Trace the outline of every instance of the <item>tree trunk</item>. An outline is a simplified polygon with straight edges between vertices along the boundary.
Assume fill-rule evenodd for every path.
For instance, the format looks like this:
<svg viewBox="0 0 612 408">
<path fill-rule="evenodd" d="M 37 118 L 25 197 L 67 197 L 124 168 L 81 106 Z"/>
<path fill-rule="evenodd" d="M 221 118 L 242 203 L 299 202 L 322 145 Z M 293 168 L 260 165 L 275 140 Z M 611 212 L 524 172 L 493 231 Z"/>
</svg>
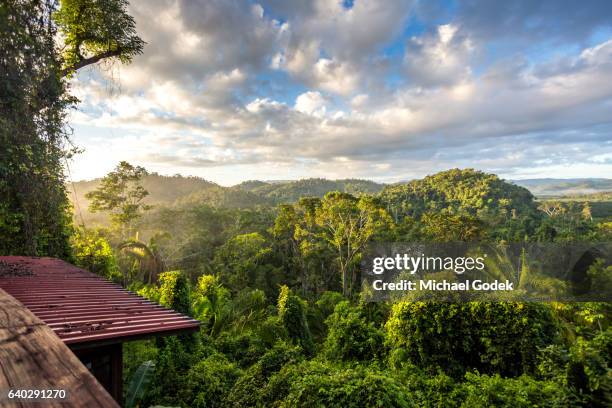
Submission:
<svg viewBox="0 0 612 408">
<path fill-rule="evenodd" d="M 346 267 L 342 266 L 341 267 L 342 279 L 343 295 L 348 297 L 349 293 L 349 281 L 348 270 Z"/>
</svg>

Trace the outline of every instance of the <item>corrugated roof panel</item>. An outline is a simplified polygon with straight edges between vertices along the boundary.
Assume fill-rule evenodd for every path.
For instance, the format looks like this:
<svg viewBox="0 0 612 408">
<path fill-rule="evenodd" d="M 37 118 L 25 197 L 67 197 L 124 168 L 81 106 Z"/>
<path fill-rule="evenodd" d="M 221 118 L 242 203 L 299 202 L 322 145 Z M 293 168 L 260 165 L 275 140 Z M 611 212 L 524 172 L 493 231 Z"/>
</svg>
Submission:
<svg viewBox="0 0 612 408">
<path fill-rule="evenodd" d="M 189 317 L 145 299 L 99 276 L 61 260 L 53 258 L 42 258 L 6 256 L 0 258 L 0 287 L 19 301 L 44 322 L 67 344 L 73 344 L 104 341 L 122 341 L 132 338 L 153 335 L 175 334 L 184 331 L 196 331 L 199 327 L 199 322 Z"/>
</svg>

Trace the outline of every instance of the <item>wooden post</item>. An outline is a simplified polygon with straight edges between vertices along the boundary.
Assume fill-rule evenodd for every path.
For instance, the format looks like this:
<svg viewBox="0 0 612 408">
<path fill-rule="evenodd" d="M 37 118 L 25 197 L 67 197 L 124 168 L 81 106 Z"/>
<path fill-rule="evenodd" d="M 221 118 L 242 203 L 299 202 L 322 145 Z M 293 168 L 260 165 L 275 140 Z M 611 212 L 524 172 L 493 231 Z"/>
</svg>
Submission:
<svg viewBox="0 0 612 408">
<path fill-rule="evenodd" d="M 122 343 L 118 343 L 113 346 L 111 353 L 111 379 L 112 383 L 111 386 L 112 388 L 110 392 L 114 399 L 123 407 L 123 362 Z"/>
</svg>

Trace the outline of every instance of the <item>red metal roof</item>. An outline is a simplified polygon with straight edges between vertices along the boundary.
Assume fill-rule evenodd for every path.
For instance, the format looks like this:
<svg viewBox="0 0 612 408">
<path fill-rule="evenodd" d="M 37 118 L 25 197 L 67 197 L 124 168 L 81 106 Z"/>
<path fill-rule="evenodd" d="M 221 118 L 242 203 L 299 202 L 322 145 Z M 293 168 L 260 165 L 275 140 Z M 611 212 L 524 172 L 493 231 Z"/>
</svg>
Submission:
<svg viewBox="0 0 612 408">
<path fill-rule="evenodd" d="M 76 345 L 81 343 L 102 342 L 116 342 L 145 336 L 172 334 L 184 331 L 196 331 L 199 327 L 199 321 L 145 299 L 97 275 L 58 259 L 8 256 L 0 257 L 0 287 L 23 304 L 35 315 L 47 324 L 66 344 Z"/>
</svg>

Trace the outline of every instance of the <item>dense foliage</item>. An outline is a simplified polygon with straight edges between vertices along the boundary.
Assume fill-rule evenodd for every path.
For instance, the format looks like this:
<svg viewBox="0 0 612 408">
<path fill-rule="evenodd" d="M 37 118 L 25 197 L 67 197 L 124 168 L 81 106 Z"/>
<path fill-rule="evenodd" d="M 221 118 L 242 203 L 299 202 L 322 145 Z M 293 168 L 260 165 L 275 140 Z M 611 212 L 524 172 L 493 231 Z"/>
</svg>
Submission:
<svg viewBox="0 0 612 408">
<path fill-rule="evenodd" d="M 68 110 L 76 102 L 67 94 L 67 86 L 60 74 L 62 61 L 56 53 L 54 41 L 58 31 L 49 18 L 54 10 L 54 2 L 37 0 L 25 1 L 10 0 L 0 3 L 0 200 L 0 254 L 46 255 L 69 257 L 70 211 L 64 184 L 64 160 L 70 154 L 66 148 L 68 133 L 63 123 Z"/>
<path fill-rule="evenodd" d="M 161 260 L 164 273 L 122 273 L 140 294 L 202 320 L 200 335 L 130 346 L 130 371 L 152 359 L 155 374 L 142 403 L 187 406 L 386 406 L 468 407 L 477 406 L 608 406 L 611 400 L 610 305 L 605 303 L 557 304 L 506 302 L 445 303 L 405 298 L 383 303 L 364 303 L 359 293 L 359 264 L 365 246 L 372 243 L 411 240 L 442 242 L 471 240 L 561 242 L 569 240 L 609 240 L 609 220 L 593 218 L 584 202 L 536 202 L 529 193 L 494 176 L 470 170 L 451 170 L 411 184 L 387 189 L 379 196 L 330 192 L 321 197 L 302 197 L 294 203 L 275 207 L 233 208 L 215 207 L 195 201 L 161 205 L 145 212 L 135 225 L 140 235 L 122 243 L 116 230 L 100 230 L 87 241 L 84 234 L 76 237 L 75 247 L 92 266 L 105 264 L 106 242 L 112 244 L 119 268 L 134 265 L 125 262 L 127 244 Z M 583 275 L 591 287 L 604 291 L 612 289 L 612 267 L 596 260 Z M 539 285 L 554 291 L 560 288 L 555 282 L 543 280 L 522 268 L 520 285 Z M 514 266 L 501 263 L 488 265 L 500 272 Z M 388 199 L 401 200 L 389 207 Z M 387 208 L 404 210 L 390 214 Z M 103 251 L 85 250 L 99 246 Z"/>
<path fill-rule="evenodd" d="M 399 302 L 393 305 L 392 313 L 386 324 L 387 342 L 391 349 L 391 362 L 396 365 L 407 363 L 426 368 L 432 372 L 444 371 L 449 374 L 462 376 L 467 371 L 477 370 L 482 373 L 492 374 L 498 373 L 504 376 L 515 376 L 525 373 L 533 373 L 537 364 L 537 353 L 539 349 L 555 342 L 558 335 L 550 308 L 545 305 L 536 303 L 490 302 L 451 303 L 417 302 Z"/>
<path fill-rule="evenodd" d="M 66 78 L 81 68 L 102 61 L 117 60 L 128 63 L 132 56 L 141 52 L 144 44 L 135 31 L 133 18 L 126 12 L 127 4 L 126 0 L 61 0 L 10 0 L 0 3 L 0 184 L 0 254 L 46 255 L 70 258 L 71 215 L 65 184 L 65 161 L 74 151 L 68 138 L 69 134 L 65 119 L 69 109 L 75 106 L 77 100 L 70 95 Z"/>
<path fill-rule="evenodd" d="M 562 204 L 563 211 L 551 212 L 527 194 L 488 175 L 466 170 L 467 183 L 490 192 L 492 182 L 500 195 L 507 190 L 515 192 L 510 205 L 501 196 L 493 200 L 448 203 L 448 196 L 458 195 L 451 183 L 439 188 L 446 196 L 431 209 L 396 220 L 388 214 L 380 197 L 333 192 L 319 197 L 303 197 L 294 203 L 271 208 L 216 208 L 203 204 L 161 205 L 144 213 L 137 226 L 143 237 L 151 236 L 167 270 L 153 286 L 134 275 L 131 285 L 143 295 L 196 317 L 203 323 L 199 336 L 131 346 L 129 367 L 136 367 L 154 357 L 155 375 L 142 400 L 144 405 L 248 407 L 289 406 L 469 407 L 478 406 L 510 407 L 605 406 L 610 404 L 610 305 L 605 303 L 555 304 L 508 302 L 447 303 L 404 299 L 380 303 L 362 302 L 358 287 L 341 283 L 358 279 L 358 265 L 365 243 L 413 239 L 439 242 L 476 239 L 528 241 L 603 240 L 608 237 L 606 222 L 588 218 L 583 204 Z M 590 284 L 608 290 L 612 268 L 597 261 L 586 271 Z M 534 284 L 534 275 L 522 278 Z M 536 282 L 554 288 L 554 282 Z M 452 171 L 460 180 L 462 172 Z"/>
<path fill-rule="evenodd" d="M 334 191 L 344 192 L 355 195 L 368 194 L 375 194 L 382 190 L 383 185 L 371 181 L 355 179 L 335 180 L 330 180 L 317 178 L 294 181 L 268 183 L 257 181 L 247 181 L 236 186 L 240 189 L 251 192 L 259 196 L 267 199 L 276 204 L 284 204 L 297 202 L 301 197 L 316 197 L 321 198 L 329 192 Z"/>
<path fill-rule="evenodd" d="M 465 170 L 453 169 L 407 183 L 386 187 L 381 193 L 381 198 L 385 202 L 390 213 L 397 219 L 407 216 L 418 218 L 424 213 L 429 212 L 456 214 L 466 213 L 472 215 L 496 215 L 500 214 L 516 216 L 532 214 L 535 210 L 532 194 L 526 189 L 503 181 L 496 176 L 469 169 Z"/>
</svg>

